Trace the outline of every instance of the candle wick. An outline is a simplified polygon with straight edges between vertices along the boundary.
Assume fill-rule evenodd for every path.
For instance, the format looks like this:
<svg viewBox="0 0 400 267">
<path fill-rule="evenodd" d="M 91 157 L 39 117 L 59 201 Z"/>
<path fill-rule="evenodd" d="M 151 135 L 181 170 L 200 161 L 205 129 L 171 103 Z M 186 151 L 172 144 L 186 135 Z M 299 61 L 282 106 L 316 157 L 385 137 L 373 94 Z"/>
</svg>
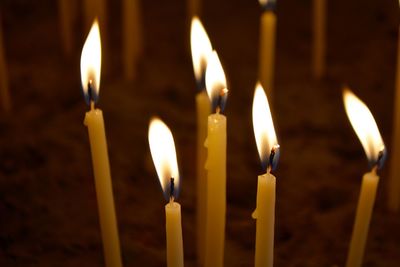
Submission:
<svg viewBox="0 0 400 267">
<path fill-rule="evenodd" d="M 90 106 L 91 110 L 94 110 L 95 108 L 95 104 L 93 100 L 90 101 Z"/>
<path fill-rule="evenodd" d="M 170 201 L 171 203 L 174 202 L 174 192 L 175 194 L 174 190 L 175 191 L 174 179 L 175 178 L 171 177 L 170 182 Z"/>
<path fill-rule="evenodd" d="M 219 114 L 220 114 L 220 110 L 221 110 L 220 106 L 217 106 L 216 109 L 216 113 Z"/>
</svg>

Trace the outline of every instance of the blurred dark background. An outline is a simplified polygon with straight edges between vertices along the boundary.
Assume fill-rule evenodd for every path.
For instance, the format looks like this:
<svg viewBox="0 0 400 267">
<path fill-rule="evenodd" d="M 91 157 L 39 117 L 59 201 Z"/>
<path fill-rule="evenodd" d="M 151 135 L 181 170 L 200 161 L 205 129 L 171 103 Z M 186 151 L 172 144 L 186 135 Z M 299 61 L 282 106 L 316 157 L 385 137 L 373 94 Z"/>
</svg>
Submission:
<svg viewBox="0 0 400 267">
<path fill-rule="evenodd" d="M 275 266 L 343 266 L 346 258 L 362 176 L 369 168 L 362 148 L 345 115 L 341 96 L 343 84 L 348 84 L 369 107 L 374 115 L 390 153 L 399 8 L 396 0 L 328 1 L 327 34 L 327 72 L 324 79 L 316 82 L 311 75 L 312 0 L 278 1 L 277 16 L 276 74 L 273 107 L 273 116 L 281 151 L 280 163 L 275 173 L 277 180 Z M 0 114 L 0 266 L 104 266 L 88 135 L 82 121 L 87 108 L 81 93 L 79 64 L 81 49 L 88 30 L 84 26 L 81 1 L 74 0 L 73 51 L 68 57 L 63 53 L 59 25 L 58 0 L 1 0 L 2 27 L 13 109 Z M 141 0 L 141 10 L 144 48 L 138 66 L 137 78 L 130 82 L 124 80 L 122 64 L 122 1 L 107 1 L 108 36 L 103 37 L 106 47 L 98 106 L 104 113 L 124 266 L 166 266 L 165 251 L 164 200 L 150 156 L 147 140 L 148 123 L 151 116 L 158 115 L 170 126 L 175 138 L 180 169 L 183 177 L 180 199 L 182 214 L 186 266 L 196 266 L 195 231 L 195 164 L 196 124 L 194 96 L 196 92 L 190 54 L 186 1 Z M 257 75 L 259 20 L 261 9 L 256 0 L 204 0 L 201 18 L 220 57 L 228 79 L 230 92 L 226 109 L 228 120 L 228 164 L 226 245 L 225 266 L 254 266 L 255 221 L 250 216 L 255 207 L 257 178 L 262 172 L 254 139 L 251 121 L 251 104 Z M 383 169 L 364 259 L 364 266 L 400 266 L 400 216 L 386 210 L 388 162 Z"/>
</svg>

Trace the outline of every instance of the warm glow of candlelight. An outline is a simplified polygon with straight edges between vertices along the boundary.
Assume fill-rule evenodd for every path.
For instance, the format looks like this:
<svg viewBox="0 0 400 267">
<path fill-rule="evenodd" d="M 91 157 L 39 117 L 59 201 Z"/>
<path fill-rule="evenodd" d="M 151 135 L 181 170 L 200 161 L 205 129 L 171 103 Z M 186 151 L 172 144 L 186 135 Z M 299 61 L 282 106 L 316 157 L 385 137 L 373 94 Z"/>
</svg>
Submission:
<svg viewBox="0 0 400 267">
<path fill-rule="evenodd" d="M 228 92 L 226 79 L 225 74 L 216 51 L 213 51 L 209 58 L 206 71 L 206 87 L 208 95 L 212 103 L 212 108 L 214 111 L 217 107 L 223 111 L 226 100 Z"/>
<path fill-rule="evenodd" d="M 82 86 L 86 101 L 88 103 L 92 101 L 96 102 L 98 97 L 100 85 L 101 61 L 101 43 L 99 25 L 97 19 L 94 22 L 83 47 L 81 57 L 81 78 Z M 89 83 L 91 86 L 93 92 L 89 92 Z"/>
<path fill-rule="evenodd" d="M 150 122 L 148 137 L 152 157 L 158 176 L 159 180 L 167 200 L 168 199 L 173 196 L 176 199 L 180 183 L 176 152 L 175 147 L 173 136 L 169 128 L 164 122 L 157 118 L 153 118 Z M 174 186 L 174 191 L 172 196 L 170 190 L 171 182 L 171 178 L 173 178 Z"/>
<path fill-rule="evenodd" d="M 267 97 L 263 88 L 259 82 L 258 82 L 256 86 L 253 101 L 252 113 L 253 125 L 254 133 L 259 154 L 261 162 L 266 169 L 271 153 L 272 149 L 276 154 L 279 147 L 276 136 L 270 109 Z M 275 164 L 272 164 L 271 168 L 273 168 Z"/>
<path fill-rule="evenodd" d="M 194 72 L 197 82 L 200 83 L 203 78 L 207 65 L 207 60 L 209 56 L 212 52 L 212 46 L 208 36 L 201 22 L 197 16 L 193 16 L 191 24 L 191 49 Z"/>
<path fill-rule="evenodd" d="M 348 89 L 343 90 L 343 98 L 345 106 L 346 112 L 353 128 L 357 135 L 370 162 L 374 165 L 378 163 L 379 158 L 383 156 L 382 154 L 385 150 L 385 146 L 378 128 L 373 116 L 367 106 L 355 95 Z"/>
</svg>

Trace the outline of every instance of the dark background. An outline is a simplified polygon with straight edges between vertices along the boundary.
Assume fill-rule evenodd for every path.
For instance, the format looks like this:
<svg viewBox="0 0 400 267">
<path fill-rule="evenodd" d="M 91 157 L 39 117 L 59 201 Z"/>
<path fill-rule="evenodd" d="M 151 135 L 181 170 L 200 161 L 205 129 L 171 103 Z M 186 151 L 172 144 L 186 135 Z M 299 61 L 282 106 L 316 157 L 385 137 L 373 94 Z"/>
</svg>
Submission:
<svg viewBox="0 0 400 267">
<path fill-rule="evenodd" d="M 280 0 L 277 11 L 276 86 L 272 105 L 276 131 L 281 147 L 280 163 L 275 173 L 277 180 L 275 266 L 343 266 L 346 258 L 362 176 L 369 168 L 362 148 L 345 115 L 341 95 L 344 82 L 368 105 L 375 117 L 390 154 L 399 6 L 396 0 L 328 1 L 327 50 L 327 75 L 322 81 L 315 81 L 310 72 L 311 44 L 311 0 L 286 1 Z M 87 130 L 83 125 L 84 114 L 88 109 L 81 94 L 79 64 L 81 48 L 87 33 L 83 26 L 82 8 L 78 5 L 74 27 L 74 51 L 68 58 L 63 53 L 60 39 L 57 1 L 4 0 L 0 3 L 13 109 L 9 114 L 0 113 L 0 266 L 103 266 L 103 256 Z M 158 115 L 168 124 L 174 134 L 181 173 L 183 177 L 181 193 L 182 216 L 186 266 L 195 266 L 195 143 L 195 84 L 188 44 L 188 22 L 185 1 L 152 0 L 142 2 L 144 50 L 135 82 L 124 82 L 122 68 L 121 1 L 108 1 L 109 34 L 98 107 L 104 112 L 124 266 L 166 266 L 165 251 L 164 200 L 149 153 L 147 138 L 148 123 L 151 116 Z M 228 164 L 226 245 L 225 266 L 254 266 L 255 221 L 250 217 L 255 206 L 257 175 L 262 173 L 255 144 L 251 120 L 251 105 L 257 73 L 259 20 L 261 10 L 256 0 L 204 0 L 202 20 L 221 59 L 228 79 L 230 92 L 226 110 L 228 121 Z M 400 217 L 386 210 L 388 162 L 383 169 L 364 259 L 364 266 L 400 266 Z"/>
</svg>

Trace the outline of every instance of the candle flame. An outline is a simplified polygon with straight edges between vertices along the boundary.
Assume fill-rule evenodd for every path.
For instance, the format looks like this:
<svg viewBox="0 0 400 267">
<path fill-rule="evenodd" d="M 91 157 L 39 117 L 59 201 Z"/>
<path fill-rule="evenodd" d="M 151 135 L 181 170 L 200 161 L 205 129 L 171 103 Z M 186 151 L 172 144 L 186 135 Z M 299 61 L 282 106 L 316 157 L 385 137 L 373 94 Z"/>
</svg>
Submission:
<svg viewBox="0 0 400 267">
<path fill-rule="evenodd" d="M 275 169 L 279 158 L 279 146 L 275 132 L 271 113 L 267 97 L 263 88 L 259 82 L 258 82 L 255 89 L 253 101 L 252 113 L 253 125 L 254 133 L 259 154 L 262 165 L 265 170 L 269 167 L 272 169 Z"/>
<path fill-rule="evenodd" d="M 205 80 L 206 80 L 206 86 L 207 92 L 212 104 L 212 109 L 214 113 L 217 110 L 223 111 L 224 110 L 228 92 L 226 79 L 225 74 L 215 49 L 210 55 L 208 61 Z"/>
<path fill-rule="evenodd" d="M 176 152 L 175 147 L 173 136 L 170 130 L 166 124 L 161 120 L 157 118 L 153 118 L 150 122 L 148 136 L 150 150 L 155 168 L 163 191 L 166 198 L 168 201 L 171 197 L 176 198 L 178 194 L 179 184 L 180 183 Z M 173 184 L 174 190 L 171 190 L 171 184 Z"/>
<path fill-rule="evenodd" d="M 99 94 L 100 83 L 101 61 L 101 43 L 99 25 L 96 18 L 88 35 L 82 50 L 80 68 L 81 66 L 81 79 L 83 91 L 87 104 L 90 104 L 90 101 L 97 102 Z"/>
<path fill-rule="evenodd" d="M 350 90 L 346 88 L 343 92 L 343 98 L 347 115 L 350 121 L 352 126 L 358 137 L 363 147 L 369 161 L 372 166 L 376 166 L 381 167 L 385 154 L 385 146 L 383 142 L 382 138 L 377 125 L 370 111 L 366 105 L 354 94 Z"/>
<path fill-rule="evenodd" d="M 191 24 L 191 46 L 192 60 L 194 72 L 197 83 L 200 90 L 203 90 L 205 86 L 205 73 L 207 65 L 207 60 L 209 56 L 212 52 L 212 46 L 208 36 L 201 22 L 197 16 L 193 16 Z"/>
</svg>

